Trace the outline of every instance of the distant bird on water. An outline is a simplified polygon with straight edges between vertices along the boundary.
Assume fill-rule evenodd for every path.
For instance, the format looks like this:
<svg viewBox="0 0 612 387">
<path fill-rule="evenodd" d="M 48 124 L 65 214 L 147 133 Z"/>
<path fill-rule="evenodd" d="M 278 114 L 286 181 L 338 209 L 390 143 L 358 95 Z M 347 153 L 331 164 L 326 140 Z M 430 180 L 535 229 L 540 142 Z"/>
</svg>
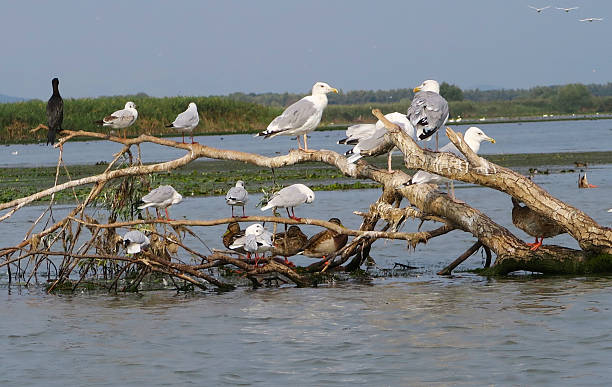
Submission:
<svg viewBox="0 0 612 387">
<path fill-rule="evenodd" d="M 136 109 L 134 102 L 128 101 L 125 105 L 124 109 L 118 110 L 114 112 L 110 115 L 105 117 L 101 120 L 94 122 L 104 126 L 108 126 L 114 129 L 124 129 L 123 134 L 124 139 L 126 137 L 125 128 L 129 127 L 136 121 L 138 117 L 138 113 Z"/>
<path fill-rule="evenodd" d="M 512 211 L 512 220 L 514 225 L 536 239 L 534 243 L 527 243 L 527 245 L 531 246 L 530 250 L 535 251 L 541 246 L 544 238 L 548 238 L 565 233 L 562 227 L 552 220 L 537 213 L 526 206 L 521 206 L 518 200 L 512 197 L 513 208 Z"/>
<path fill-rule="evenodd" d="M 185 133 L 190 133 L 191 141 L 192 144 L 196 144 L 193 139 L 193 131 L 197 126 L 199 122 L 199 117 L 196 104 L 194 102 L 190 102 L 186 110 L 178 115 L 174 122 L 169 125 L 165 126 L 169 128 L 173 128 L 182 133 L 183 137 L 182 142 L 184 145 L 185 141 L 184 137 Z"/>
<path fill-rule="evenodd" d="M 55 141 L 56 135 L 58 133 L 62 130 L 61 126 L 63 122 L 63 100 L 59 92 L 59 78 L 52 78 L 52 85 L 53 91 L 52 95 L 48 101 L 46 109 L 48 131 L 47 136 L 47 145 L 53 145 Z"/>
<path fill-rule="evenodd" d="M 433 134 L 437 132 L 446 122 L 449 116 L 449 111 L 448 102 L 439 94 L 440 90 L 440 86 L 438 82 L 434 80 L 425 80 L 422 84 L 414 88 L 415 95 L 411 104 L 407 112 L 408 119 L 416 131 L 416 137 L 420 140 L 429 140 Z"/>
<path fill-rule="evenodd" d="M 542 11 L 547 9 L 551 7 L 552 6 L 547 6 L 540 8 L 539 8 L 529 5 L 528 7 L 535 10 L 537 13 L 541 13 Z"/>
<path fill-rule="evenodd" d="M 302 149 L 299 136 L 303 134 L 304 142 L 304 146 L 303 150 L 308 151 L 307 140 L 307 133 L 315 130 L 321 120 L 322 114 L 328 103 L 327 93 L 332 92 L 338 93 L 338 90 L 323 82 L 316 82 L 312 88 L 312 94 L 303 98 L 286 108 L 281 115 L 277 117 L 270 123 L 265 131 L 256 134 L 255 136 L 273 137 L 280 135 L 297 136 L 298 145 L 298 149 Z"/>
<path fill-rule="evenodd" d="M 576 6 L 576 7 L 563 8 L 561 7 L 554 7 L 558 10 L 561 10 L 567 13 L 568 13 L 573 10 L 580 8 Z"/>
</svg>

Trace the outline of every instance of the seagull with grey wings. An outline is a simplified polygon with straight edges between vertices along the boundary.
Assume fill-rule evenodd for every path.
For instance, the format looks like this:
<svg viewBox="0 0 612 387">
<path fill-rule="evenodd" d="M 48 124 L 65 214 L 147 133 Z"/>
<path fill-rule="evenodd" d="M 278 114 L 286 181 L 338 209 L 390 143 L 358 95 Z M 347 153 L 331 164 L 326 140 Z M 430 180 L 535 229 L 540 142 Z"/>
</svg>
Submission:
<svg viewBox="0 0 612 387">
<path fill-rule="evenodd" d="M 114 129 L 124 129 L 123 133 L 123 137 L 126 137 L 125 129 L 130 126 L 136 121 L 138 117 L 138 113 L 136 109 L 134 102 L 128 101 L 125 105 L 124 109 L 118 110 L 114 112 L 110 115 L 105 117 L 101 120 L 94 122 L 105 127 L 110 127 Z"/>
<path fill-rule="evenodd" d="M 182 195 L 177 192 L 172 186 L 168 185 L 164 185 L 158 187 L 153 190 L 148 194 L 142 197 L 142 202 L 145 203 L 137 208 L 140 209 L 144 209 L 148 207 L 153 207 L 157 209 L 165 208 L 166 216 L 167 220 L 171 220 L 168 213 L 168 207 L 174 204 L 180 203 L 182 200 Z"/>
<path fill-rule="evenodd" d="M 232 210 L 232 217 L 234 217 L 234 206 L 242 206 L 243 217 L 245 217 L 244 207 L 248 200 L 248 191 L 244 187 L 244 182 L 241 180 L 237 180 L 235 187 L 230 188 L 226 195 L 226 203 L 231 206 Z"/>
<path fill-rule="evenodd" d="M 182 143 L 185 144 L 185 140 L 184 137 L 185 133 L 189 133 L 191 138 L 191 144 L 197 144 L 197 142 L 194 142 L 193 135 L 193 131 L 197 126 L 199 122 L 199 117 L 196 104 L 192 101 L 188 106 L 187 110 L 179 114 L 175 120 L 170 124 L 165 126 L 169 128 L 173 128 L 179 132 L 183 134 Z"/>
<path fill-rule="evenodd" d="M 440 87 L 438 82 L 434 80 L 425 80 L 422 84 L 414 88 L 415 95 L 407 112 L 408 119 L 416 131 L 416 137 L 420 140 L 425 140 L 429 141 L 432 135 L 438 131 L 446 122 L 449 116 L 449 110 L 448 103 L 440 94 Z"/>
<path fill-rule="evenodd" d="M 136 254 L 141 252 L 141 250 L 150 244 L 149 238 L 142 232 L 138 230 L 131 230 L 126 233 L 122 238 L 123 244 L 128 254 Z"/>
<path fill-rule="evenodd" d="M 265 131 L 256 134 L 255 136 L 264 136 L 264 138 L 274 137 L 278 135 L 297 136 L 298 148 L 308 152 L 307 139 L 307 133 L 315 130 L 321 120 L 323 111 L 326 107 L 328 103 L 327 93 L 332 92 L 338 93 L 338 90 L 323 82 L 316 82 L 312 88 L 312 94 L 303 98 L 286 108 L 281 115 L 277 117 L 270 123 Z M 300 139 L 299 135 L 303 135 L 304 141 L 304 148 L 301 147 Z"/>
<path fill-rule="evenodd" d="M 275 209 L 281 207 L 286 209 L 288 216 L 292 219 L 299 221 L 301 218 L 296 217 L 294 211 L 294 207 L 298 206 L 305 203 L 312 203 L 315 198 L 315 194 L 310 188 L 303 184 L 298 183 L 286 187 L 275 193 L 265 206 L 260 209 L 264 211 L 271 208 Z M 291 208 L 291 215 L 289 212 L 289 208 Z"/>
<path fill-rule="evenodd" d="M 482 141 L 490 141 L 491 143 L 495 143 L 494 139 L 488 136 L 478 127 L 471 127 L 465 132 L 464 139 L 465 143 L 471 148 L 473 152 L 478 154 Z M 427 183 L 432 184 L 449 183 L 448 179 L 439 175 L 425 171 L 420 170 L 413 175 L 413 176 L 406 185 L 417 184 L 425 184 Z M 450 142 L 441 148 L 440 147 L 440 152 L 449 152 L 460 158 L 465 159 L 465 157 L 452 142 Z M 452 186 L 452 190 L 449 192 L 452 199 L 455 200 L 454 191 L 454 186 Z"/>
</svg>

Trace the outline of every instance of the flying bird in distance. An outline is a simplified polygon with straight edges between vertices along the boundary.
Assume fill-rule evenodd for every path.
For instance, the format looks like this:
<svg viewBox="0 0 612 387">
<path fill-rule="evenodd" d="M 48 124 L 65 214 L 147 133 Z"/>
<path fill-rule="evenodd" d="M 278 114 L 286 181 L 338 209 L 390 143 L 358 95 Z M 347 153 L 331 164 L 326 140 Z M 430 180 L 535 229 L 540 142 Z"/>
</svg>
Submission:
<svg viewBox="0 0 612 387">
<path fill-rule="evenodd" d="M 598 21 L 602 21 L 605 19 L 601 18 L 587 18 L 583 19 L 579 19 L 580 22 L 589 22 Z"/>
<path fill-rule="evenodd" d="M 573 7 L 565 8 L 559 7 L 555 7 L 556 9 L 561 10 L 567 13 L 568 13 L 572 10 L 578 9 L 580 7 Z"/>
<path fill-rule="evenodd" d="M 539 8 L 529 5 L 528 7 L 535 10 L 537 13 L 541 13 L 544 10 L 550 8 L 550 6 L 546 6 L 546 7 Z"/>
</svg>

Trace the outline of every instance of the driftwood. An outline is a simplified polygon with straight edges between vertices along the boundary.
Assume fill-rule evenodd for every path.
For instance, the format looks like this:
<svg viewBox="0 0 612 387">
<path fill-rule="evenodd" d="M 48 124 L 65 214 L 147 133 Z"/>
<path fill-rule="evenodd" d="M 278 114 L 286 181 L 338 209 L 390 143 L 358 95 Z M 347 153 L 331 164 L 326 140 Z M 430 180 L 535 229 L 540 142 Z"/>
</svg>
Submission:
<svg viewBox="0 0 612 387">
<path fill-rule="evenodd" d="M 13 278 L 37 278 L 38 268 L 55 266 L 57 270 L 49 289 L 54 290 L 67 282 L 74 288 L 90 277 L 100 277 L 99 268 L 101 264 L 104 279 L 111 284 L 109 289 L 118 289 L 118 282 L 125 282 L 124 288 L 133 288 L 151 273 L 158 273 L 204 289 L 212 286 L 221 290 L 229 290 L 235 287 L 216 272 L 209 271 L 232 267 L 258 287 L 267 282 L 292 282 L 298 286 L 311 286 L 317 282 L 309 273 L 358 270 L 367 259 L 373 242 L 381 238 L 406 240 L 410 248 L 456 229 L 470 233 L 478 241 L 455 262 L 439 274 L 449 274 L 454 267 L 482 246 L 488 255 L 483 274 L 505 274 L 518 269 L 551 273 L 612 272 L 612 230 L 601 226 L 581 211 L 555 198 L 529 179 L 511 170 L 491 163 L 475 154 L 464 142 L 461 135 L 447 127 L 446 134 L 467 159 L 461 159 L 449 153 L 432 152 L 421 148 L 393 124 L 386 120 L 380 111 L 374 109 L 372 113 L 388 127 L 385 144 L 371 151 L 370 155 L 381 154 L 396 146 L 404 155 L 404 164 L 409 169 L 420 169 L 453 179 L 480 185 L 504 192 L 518 199 L 538 213 L 555 221 L 579 242 L 580 251 L 547 244 L 534 252 L 511 232 L 468 204 L 455 202 L 429 185 L 405 185 L 411 176 L 399 170 L 391 172 L 373 166 L 363 159 L 350 165 L 344 156 L 329 150 L 308 151 L 294 150 L 285 155 L 269 157 L 238 151 L 218 149 L 199 144 L 184 144 L 144 134 L 130 140 L 86 131 L 63 131 L 56 147 L 75 137 L 92 137 L 120 143 L 125 146 L 102 174 L 57 184 L 36 194 L 0 204 L 0 210 L 7 210 L 0 218 L 1 222 L 29 203 L 51 196 L 50 209 L 54 193 L 93 183 L 87 199 L 75 207 L 67 217 L 47 226 L 39 233 L 31 234 L 33 226 L 18 245 L 0 248 L 0 266 L 7 266 Z M 105 188 L 109 182 L 120 179 L 129 187 L 131 179 L 154 173 L 171 171 L 202 157 L 224 160 L 240 161 L 265 168 L 276 168 L 308 162 L 319 162 L 334 166 L 348 177 L 373 180 L 383 186 L 382 196 L 371 205 L 368 212 L 358 214 L 364 218 L 359 230 L 351 230 L 323 220 L 305 218 L 298 221 L 286 218 L 261 216 L 207 220 L 170 221 L 157 219 L 118 221 L 113 214 L 105 224 L 93 221 L 85 215 L 85 209 Z M 355 238 L 334 255 L 304 268 L 302 273 L 271 258 L 265 258 L 259 262 L 214 251 L 204 254 L 182 243 L 181 233 L 198 234 L 191 229 L 235 222 L 265 222 L 317 225 Z M 121 256 L 117 248 L 117 228 L 144 227 L 153 233 L 151 250 L 134 257 Z M 168 162 L 145 165 L 133 160 L 130 148 L 145 142 L 182 149 L 186 152 L 184 156 Z M 409 233 L 398 231 L 402 224 L 412 219 L 438 222 L 442 225 L 429 231 Z M 130 155 L 131 165 L 124 168 L 112 168 L 123 154 Z M 381 231 L 373 230 L 381 222 L 385 223 Z M 411 206 L 399 207 L 404 198 Z M 491 251 L 497 255 L 491 266 Z M 62 163 L 60 150 L 57 172 Z M 46 211 L 34 223 L 41 221 Z M 183 262 L 188 256 L 193 262 Z"/>
</svg>

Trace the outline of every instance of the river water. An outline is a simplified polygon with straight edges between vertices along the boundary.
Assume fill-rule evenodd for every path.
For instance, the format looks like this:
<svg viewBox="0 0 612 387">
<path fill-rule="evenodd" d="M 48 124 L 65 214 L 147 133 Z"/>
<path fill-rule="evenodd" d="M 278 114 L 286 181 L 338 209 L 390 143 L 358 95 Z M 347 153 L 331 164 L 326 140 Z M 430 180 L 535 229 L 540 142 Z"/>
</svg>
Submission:
<svg viewBox="0 0 612 387">
<path fill-rule="evenodd" d="M 481 154 L 537 153 L 600 151 L 611 151 L 610 141 L 601 141 L 612 137 L 612 120 L 586 120 L 584 121 L 558 121 L 523 123 L 491 124 L 480 125 L 484 132 L 496 139 L 497 143 L 493 146 L 482 146 Z M 218 148 L 240 150 L 267 156 L 273 156 L 286 153 L 290 148 L 296 148 L 296 141 L 284 136 L 279 136 L 269 139 L 255 138 L 251 135 L 222 135 L 220 136 L 201 136 L 194 139 L 202 144 Z M 18 145 L 0 146 L 0 165 L 7 167 L 34 166 L 53 166 L 57 164 L 58 150 L 42 144 Z M 70 142 L 65 145 L 63 158 L 66 164 L 93 164 L 100 161 L 108 162 L 112 159 L 111 155 L 121 150 L 121 144 L 104 141 L 84 141 L 82 142 Z M 344 137 L 344 131 L 316 131 L 311 133 L 308 142 L 311 149 L 328 149 L 345 153 L 347 146 L 335 144 L 339 139 Z M 145 143 L 141 146 L 144 162 L 167 161 L 183 156 L 185 152 L 178 149 L 162 147 L 156 144 Z M 444 134 L 440 134 L 440 145 L 448 142 Z M 452 127 L 462 132 L 466 130 L 466 126 Z M 429 147 L 433 147 L 434 142 L 428 142 Z M 181 141 L 181 137 L 177 137 L 173 140 Z"/>
<path fill-rule="evenodd" d="M 483 278 L 460 270 L 483 266 L 483 258 L 480 252 L 466 261 L 451 278 L 434 275 L 476 241 L 466 233 L 455 231 L 410 251 L 399 241 L 377 241 L 371 254 L 380 269 L 391 269 L 396 262 L 417 267 L 410 271 L 390 271 L 388 276 L 367 281 L 351 280 L 303 290 L 292 286 L 253 290 L 244 287 L 228 293 L 157 291 L 115 295 L 83 292 L 72 295 L 48 295 L 39 287 L 8 287 L 6 269 L 0 267 L 0 360 L 2 385 L 228 385 L 295 386 L 500 385 L 608 385 L 612 358 L 612 278 L 605 276 L 546 277 L 528 273 L 497 279 Z M 589 180 L 601 188 L 589 190 L 577 189 L 577 172 L 534 176 L 535 181 L 554 195 L 586 212 L 602 225 L 612 226 L 611 206 L 612 165 L 589 166 Z M 322 218 L 338 215 L 347 227 L 358 227 L 361 219 L 351 211 L 364 210 L 381 193 L 374 189 L 345 192 L 317 192 L 314 204 L 296 208 L 297 215 Z M 522 238 L 530 239 L 511 224 L 509 196 L 489 189 L 460 184 L 456 196 L 484 212 Z M 172 217 L 207 219 L 218 217 L 220 211 L 228 211 L 222 197 L 188 198 L 170 209 Z M 22 209 L 2 224 L 0 247 L 15 245 L 23 236 L 23 229 L 43 211 L 40 205 Z M 224 226 L 196 229 L 209 248 L 220 248 Z M 494 124 L 483 127 L 499 143 L 483 145 L 483 154 L 502 144 L 503 135 L 493 132 Z M 577 248 L 568 235 L 548 239 L 544 242 Z M 601 131 L 608 136 L 591 150 L 610 150 L 610 131 Z M 259 195 L 253 194 L 246 214 L 254 214 Z M 71 209 L 66 205 L 55 209 L 56 219 Z M 199 240 L 187 239 L 188 244 L 205 252 Z M 411 221 L 402 230 L 415 231 L 418 225 Z M 313 227 L 302 228 L 309 236 L 319 230 Z M 309 264 L 308 258 L 295 258 L 296 264 Z M 575 142 L 566 145 L 575 151 L 583 146 Z"/>
</svg>

